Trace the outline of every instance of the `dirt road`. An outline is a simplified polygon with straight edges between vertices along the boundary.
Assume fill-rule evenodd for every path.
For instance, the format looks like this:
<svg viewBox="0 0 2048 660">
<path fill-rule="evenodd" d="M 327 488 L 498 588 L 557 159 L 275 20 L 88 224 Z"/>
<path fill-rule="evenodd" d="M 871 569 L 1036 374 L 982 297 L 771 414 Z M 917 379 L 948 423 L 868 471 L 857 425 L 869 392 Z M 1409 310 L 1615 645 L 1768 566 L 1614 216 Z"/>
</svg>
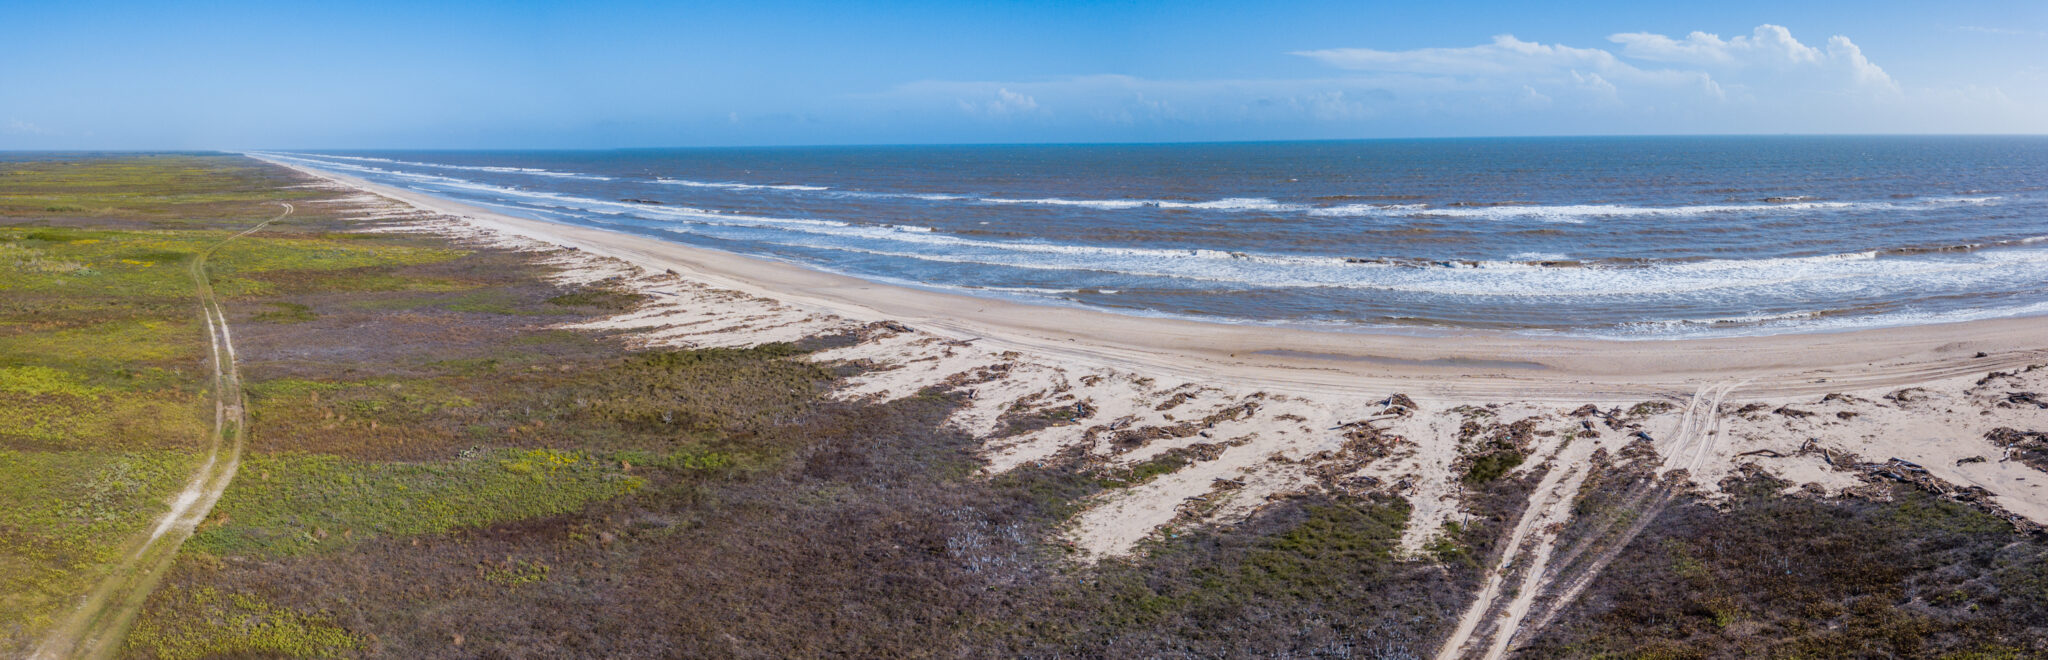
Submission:
<svg viewBox="0 0 2048 660">
<path fill-rule="evenodd" d="M 295 209 L 286 202 L 280 214 L 213 244 L 191 260 L 190 272 L 209 334 L 213 378 L 215 423 L 205 460 L 147 536 L 137 540 L 110 573 L 85 596 L 78 608 L 51 630 L 31 657 L 40 660 L 113 658 L 139 610 L 177 554 L 178 549 L 208 515 L 235 476 L 246 441 L 246 403 L 237 366 L 231 330 L 212 287 L 207 268 L 209 260 L 223 245 L 262 229 L 289 216 Z"/>
</svg>

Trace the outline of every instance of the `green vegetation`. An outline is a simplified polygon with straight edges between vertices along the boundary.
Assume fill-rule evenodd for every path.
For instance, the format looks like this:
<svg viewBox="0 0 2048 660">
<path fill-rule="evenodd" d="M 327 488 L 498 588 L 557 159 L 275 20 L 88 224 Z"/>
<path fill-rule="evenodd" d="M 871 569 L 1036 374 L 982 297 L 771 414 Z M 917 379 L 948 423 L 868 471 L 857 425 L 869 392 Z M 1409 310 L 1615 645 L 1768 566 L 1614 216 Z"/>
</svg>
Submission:
<svg viewBox="0 0 2048 660">
<path fill-rule="evenodd" d="M 186 218 L 205 218 L 275 200 L 290 200 L 313 196 L 314 192 L 280 186 L 286 180 L 275 170 L 246 159 L 203 155 L 168 154 L 125 156 L 51 156 L 28 161 L 14 160 L 4 163 L 4 178 L 0 178 L 0 217 L 35 218 L 86 216 L 107 223 L 140 218 L 176 223 Z"/>
<path fill-rule="evenodd" d="M 1435 560 L 1443 564 L 1460 566 L 1468 570 L 1476 570 L 1480 568 L 1471 546 L 1467 540 L 1468 530 L 1459 522 L 1446 520 L 1442 525 L 1438 535 L 1425 548 Z"/>
<path fill-rule="evenodd" d="M 482 567 L 484 580 L 500 585 L 515 586 L 530 584 L 546 581 L 552 569 L 548 565 L 537 560 L 509 560 L 499 563 L 485 563 Z"/>
<path fill-rule="evenodd" d="M 271 311 L 262 312 L 250 317 L 252 321 L 275 323 L 294 323 L 307 322 L 316 319 L 318 315 L 313 312 L 310 306 L 302 304 L 286 302 L 271 302 L 266 304 L 273 308 Z"/>
<path fill-rule="evenodd" d="M 1479 456 L 1471 461 L 1461 479 L 1467 486 L 1484 484 L 1499 478 L 1524 462 L 1525 456 L 1518 451 L 1504 450 Z"/>
<path fill-rule="evenodd" d="M 194 660 L 202 658 L 256 656 L 311 657 L 339 657 L 361 648 L 365 640 L 330 623 L 326 618 L 281 608 L 249 594 L 221 591 L 207 586 L 183 595 L 166 606 L 177 615 L 142 620 L 132 631 L 126 644 L 131 653 L 160 660 Z"/>
<path fill-rule="evenodd" d="M 1686 657 L 1964 657 L 2037 656 L 2045 646 L 2040 625 L 2048 616 L 2048 543 L 2014 536 L 2010 524 L 1972 508 L 1915 491 L 1897 491 L 1892 502 L 1824 501 L 1778 495 L 1787 483 L 1753 475 L 1734 485 L 1735 497 L 1725 514 L 1701 503 L 1671 507 L 1611 565 L 1583 602 L 1594 604 L 1548 630 L 1529 651 L 1536 656 L 1651 657 L 1684 648 Z"/>
<path fill-rule="evenodd" d="M 0 447 L 56 450 L 94 448 L 110 449 L 172 447 L 194 443 L 207 432 L 196 395 L 191 393 L 157 386 L 164 373 L 103 373 L 101 378 L 90 379 L 76 371 L 36 365 L 0 367 L 0 421 Z"/>
<path fill-rule="evenodd" d="M 537 449 L 493 451 L 470 458 L 435 464 L 371 463 L 318 454 L 288 454 L 252 457 L 242 465 L 242 476 L 215 507 L 214 519 L 187 543 L 188 549 L 222 555 L 285 556 L 336 549 L 382 536 L 410 536 L 580 510 L 587 503 L 635 492 L 645 481 L 621 473 L 617 461 L 599 460 L 582 453 Z"/>
<path fill-rule="evenodd" d="M 275 202 L 327 193 L 282 187 L 283 173 L 236 157 L 180 156 L 62 157 L 9 162 L 0 182 L 0 500 L 9 503 L 0 514 L 0 655 L 15 655 L 53 618 L 57 604 L 76 597 L 164 510 L 164 502 L 196 466 L 196 452 L 210 435 L 208 350 L 188 264 L 194 255 L 230 234 L 278 213 Z M 217 280 L 222 291 L 247 295 L 272 287 L 263 277 L 324 269 L 451 259 L 464 253 L 444 246 L 357 240 L 260 236 L 214 263 L 238 272 Z M 311 310 L 276 305 L 289 316 L 268 321 L 302 320 Z"/>
<path fill-rule="evenodd" d="M 549 304 L 562 306 L 594 308 L 613 311 L 622 311 L 634 308 L 648 297 L 642 294 L 605 289 L 588 289 L 546 299 Z"/>
<path fill-rule="evenodd" d="M 4 621 L 33 627 L 47 624 L 99 574 L 101 566 L 116 559 L 126 546 L 126 539 L 164 510 L 163 497 L 177 488 L 197 462 L 184 452 L 0 451 L 0 516 L 0 613 L 5 613 Z M 12 419 L 13 413 L 0 418 L 0 422 Z"/>
<path fill-rule="evenodd" d="M 570 288 L 551 282 L 543 256 L 395 232 L 356 232 L 372 222 L 330 216 L 347 205 L 305 204 L 292 217 L 214 255 L 251 405 L 250 444 L 237 477 L 145 604 L 124 651 L 130 657 L 932 657 L 1404 657 L 1431 654 L 1521 512 L 1542 469 L 1515 474 L 1533 445 L 1534 423 L 1468 407 L 1459 434 L 1465 508 L 1418 560 L 1394 555 L 1410 509 L 1403 499 L 1324 494 L 1273 502 L 1231 529 L 1177 529 L 1147 543 L 1140 556 L 1080 566 L 1059 537 L 1077 507 L 1106 490 L 1144 483 L 1190 466 L 1192 447 L 1106 471 L 1090 457 L 1062 454 L 991 478 L 982 474 L 981 443 L 948 423 L 965 394 L 938 388 L 890 402 L 834 400 L 825 393 L 863 364 L 818 364 L 801 348 L 821 341 L 709 350 L 634 350 L 614 334 L 561 330 L 562 324 L 627 311 L 645 301 L 605 283 Z M 205 326 L 196 313 L 188 265 L 198 250 L 277 212 L 274 202 L 334 195 L 236 157 L 152 156 L 10 162 L 0 185 L 0 494 L 0 657 L 22 654 L 58 605 L 82 592 L 147 526 L 192 468 L 211 421 Z M 1630 546 L 1584 599 L 1546 632 L 1531 655 L 1580 657 L 1841 656 L 2029 657 L 2048 652 L 2037 622 L 2048 618 L 2048 543 L 2015 537 L 1997 521 L 1955 504 L 1905 492 L 1890 503 L 1799 499 L 1773 482 L 1740 488 L 1726 510 L 1676 504 Z M 1623 504 L 1652 477 L 1599 473 L 1574 504 L 1592 518 L 1632 520 Z M 1012 429 L 1072 421 L 1072 405 L 1007 414 Z"/>
<path fill-rule="evenodd" d="M 1182 452 L 1166 452 L 1156 457 L 1118 469 L 1111 470 L 1109 474 L 1100 479 L 1100 486 L 1106 488 L 1119 488 L 1135 486 L 1148 482 L 1162 475 L 1173 473 L 1191 464 L 1190 459 Z"/>
<path fill-rule="evenodd" d="M 1256 520 L 1239 533 L 1199 532 L 1158 545 L 1144 561 L 1106 564 L 1083 584 L 1064 590 L 1063 607 L 1074 607 L 1076 614 L 1031 621 L 1030 628 L 1008 631 L 1030 640 L 1022 648 L 1045 654 L 1056 648 L 1112 649 L 1111 655 L 1149 656 L 1175 652 L 1195 656 L 1345 655 L 1369 648 L 1427 651 L 1426 631 L 1447 624 L 1462 596 L 1433 567 L 1396 558 L 1393 554 L 1410 509 L 1400 500 L 1322 500 L 1284 506 Z"/>
</svg>

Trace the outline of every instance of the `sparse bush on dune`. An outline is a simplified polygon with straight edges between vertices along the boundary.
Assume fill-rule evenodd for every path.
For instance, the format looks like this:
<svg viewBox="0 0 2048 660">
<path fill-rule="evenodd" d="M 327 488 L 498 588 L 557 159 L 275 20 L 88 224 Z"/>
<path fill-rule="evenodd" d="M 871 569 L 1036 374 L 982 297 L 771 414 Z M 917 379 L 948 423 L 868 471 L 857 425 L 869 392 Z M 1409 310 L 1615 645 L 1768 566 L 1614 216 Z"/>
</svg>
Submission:
<svg viewBox="0 0 2048 660">
<path fill-rule="evenodd" d="M 2041 538 L 2015 537 L 2008 523 L 1963 505 L 1901 489 L 1889 503 L 1850 499 L 1828 501 L 1780 495 L 1786 483 L 1766 477 L 1752 477 L 1732 489 L 1736 497 L 1724 511 L 1697 503 L 1671 507 L 1613 563 L 1570 613 L 1538 638 L 1528 652 L 1539 657 L 1647 656 L 1678 651 L 1696 657 L 2037 657 L 2048 652 L 2048 548 Z"/>
</svg>

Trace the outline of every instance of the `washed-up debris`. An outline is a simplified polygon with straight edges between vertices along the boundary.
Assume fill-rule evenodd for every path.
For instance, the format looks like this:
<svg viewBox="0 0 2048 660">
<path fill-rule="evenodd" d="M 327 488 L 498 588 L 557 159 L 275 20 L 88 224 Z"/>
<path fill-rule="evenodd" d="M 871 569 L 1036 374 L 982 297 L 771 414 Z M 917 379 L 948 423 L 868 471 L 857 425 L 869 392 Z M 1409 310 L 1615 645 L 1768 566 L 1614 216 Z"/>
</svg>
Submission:
<svg viewBox="0 0 2048 660">
<path fill-rule="evenodd" d="M 1780 415 L 1801 419 L 1814 416 L 1816 414 L 1811 412 L 1795 409 L 1788 406 L 1781 406 L 1773 411 L 1773 413 Z"/>
<path fill-rule="evenodd" d="M 1909 387 L 1889 393 L 1884 398 L 1899 404 L 1921 401 L 1930 397 L 1926 389 L 1917 387 Z"/>
</svg>

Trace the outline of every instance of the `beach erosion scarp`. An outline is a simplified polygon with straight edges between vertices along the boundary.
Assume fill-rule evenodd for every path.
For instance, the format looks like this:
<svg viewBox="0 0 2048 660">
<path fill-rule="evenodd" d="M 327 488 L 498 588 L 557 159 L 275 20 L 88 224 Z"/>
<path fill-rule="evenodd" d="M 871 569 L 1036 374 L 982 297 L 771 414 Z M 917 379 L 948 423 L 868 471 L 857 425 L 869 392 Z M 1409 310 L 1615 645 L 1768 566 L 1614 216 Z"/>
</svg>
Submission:
<svg viewBox="0 0 2048 660">
<path fill-rule="evenodd" d="M 2048 391 L 2048 321 L 2026 318 L 1821 334 L 1664 341 L 1555 340 L 1476 332 L 1424 337 L 1332 332 L 1137 317 L 978 298 L 893 286 L 631 235 L 512 217 L 420 193 L 275 161 L 271 162 L 361 192 L 342 201 L 396 228 L 546 252 L 565 282 L 615 281 L 650 298 L 636 310 L 579 327 L 619 331 L 644 346 L 702 348 L 833 337 L 812 359 L 864 365 L 834 395 L 886 401 L 942 387 L 966 400 L 950 422 L 980 440 L 990 476 L 1030 465 L 1081 465 L 1118 483 L 1084 504 L 1063 533 L 1085 561 L 1128 555 L 1152 539 L 1198 525 L 1232 525 L 1275 501 L 1312 492 L 1399 496 L 1412 507 L 1401 550 L 1420 555 L 1452 525 L 1472 517 L 1467 496 L 1477 483 L 1541 474 L 1506 552 L 1488 573 L 1518 596 L 1476 601 L 1451 646 L 1488 655 L 1503 653 L 1531 617 L 1536 593 L 1584 581 L 1582 564 L 1542 561 L 1557 551 L 1558 526 L 1592 463 L 1633 456 L 1691 493 L 1712 500 L 1728 477 L 1762 472 L 1816 497 L 1854 496 L 1876 480 L 1903 480 L 1997 513 L 2024 529 L 2048 523 L 2048 476 L 2009 455 L 1999 430 L 2048 428 L 2048 408 L 2035 393 Z"/>
</svg>

